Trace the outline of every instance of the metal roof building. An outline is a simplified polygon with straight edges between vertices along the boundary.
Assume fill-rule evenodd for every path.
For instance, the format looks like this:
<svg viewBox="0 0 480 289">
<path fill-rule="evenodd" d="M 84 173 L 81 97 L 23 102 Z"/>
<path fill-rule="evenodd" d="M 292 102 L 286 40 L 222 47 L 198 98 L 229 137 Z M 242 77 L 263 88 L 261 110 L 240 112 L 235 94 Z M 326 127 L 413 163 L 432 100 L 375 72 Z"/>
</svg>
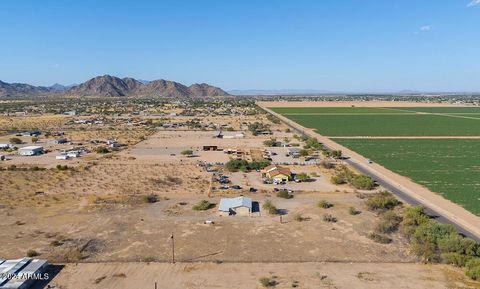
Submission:
<svg viewBox="0 0 480 289">
<path fill-rule="evenodd" d="M 223 198 L 220 200 L 219 211 L 223 213 L 228 213 L 229 215 L 233 215 L 238 213 L 240 214 L 244 214 L 251 213 L 252 211 L 252 199 L 247 197 L 241 196 L 242 197 L 230 198 Z"/>
<path fill-rule="evenodd" d="M 27 147 L 20 148 L 18 151 L 20 155 L 27 156 L 31 156 L 43 153 L 43 147 L 41 146 L 25 146 Z"/>
</svg>

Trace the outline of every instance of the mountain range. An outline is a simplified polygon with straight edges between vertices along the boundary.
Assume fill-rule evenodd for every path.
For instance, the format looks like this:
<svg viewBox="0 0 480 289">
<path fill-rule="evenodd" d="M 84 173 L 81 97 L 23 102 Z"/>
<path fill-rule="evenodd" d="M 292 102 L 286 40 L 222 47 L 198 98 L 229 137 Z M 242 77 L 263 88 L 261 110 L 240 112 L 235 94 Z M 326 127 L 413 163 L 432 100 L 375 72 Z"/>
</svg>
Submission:
<svg viewBox="0 0 480 289">
<path fill-rule="evenodd" d="M 229 94 L 220 88 L 204 83 L 187 86 L 177 82 L 160 79 L 152 81 L 137 80 L 129 77 L 121 78 L 104 74 L 103 76 L 98 76 L 78 85 L 64 86 L 57 83 L 49 87 L 37 86 L 19 83 L 8 83 L 0 81 L 0 98 L 30 97 L 39 96 L 80 96 L 119 97 L 129 96 L 148 97 L 165 97 L 186 98 L 199 97 L 222 96 L 228 96 Z"/>
</svg>

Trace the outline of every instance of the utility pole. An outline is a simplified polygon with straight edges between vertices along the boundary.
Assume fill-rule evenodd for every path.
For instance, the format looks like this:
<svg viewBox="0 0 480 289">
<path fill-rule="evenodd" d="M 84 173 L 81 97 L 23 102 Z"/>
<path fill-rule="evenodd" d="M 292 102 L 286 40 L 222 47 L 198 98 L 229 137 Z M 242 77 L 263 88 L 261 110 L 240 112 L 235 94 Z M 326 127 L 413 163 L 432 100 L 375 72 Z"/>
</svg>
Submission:
<svg viewBox="0 0 480 289">
<path fill-rule="evenodd" d="M 170 236 L 172 243 L 172 264 L 176 263 L 175 262 L 175 250 L 174 235 L 172 231 L 171 238 Z"/>
</svg>

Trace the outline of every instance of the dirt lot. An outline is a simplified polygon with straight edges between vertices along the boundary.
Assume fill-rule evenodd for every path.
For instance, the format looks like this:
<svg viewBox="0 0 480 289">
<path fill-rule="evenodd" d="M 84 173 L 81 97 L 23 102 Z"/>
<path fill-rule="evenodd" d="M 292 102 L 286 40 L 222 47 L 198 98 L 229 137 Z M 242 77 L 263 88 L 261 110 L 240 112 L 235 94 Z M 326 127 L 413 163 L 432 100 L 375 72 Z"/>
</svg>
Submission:
<svg viewBox="0 0 480 289">
<path fill-rule="evenodd" d="M 61 260 L 70 249 L 77 249 L 83 252 L 78 261 L 111 261 L 170 260 L 170 245 L 167 239 L 173 231 L 176 236 L 177 258 L 181 261 L 279 262 L 308 261 L 402 262 L 413 259 L 407 256 L 406 241 L 399 235 L 395 235 L 393 244 L 386 245 L 376 244 L 365 236 L 374 226 L 377 217 L 362 207 L 362 201 L 351 194 L 340 193 L 318 194 L 320 193 L 300 195 L 290 200 L 272 198 L 275 205 L 286 213 L 281 224 L 278 217 L 271 217 L 262 211 L 260 217 L 220 217 L 215 208 L 207 212 L 196 212 L 190 207 L 204 197 L 194 197 L 189 194 L 161 200 L 156 204 L 136 203 L 130 198 L 112 200 L 105 197 L 90 203 L 78 197 L 73 204 L 53 205 L 49 207 L 1 209 L 2 222 L 0 229 L 4 234 L 0 255 L 13 258 L 24 254 L 29 248 L 41 252 L 41 256 Z M 326 209 L 318 208 L 315 203 L 324 198 L 334 204 L 334 208 Z M 323 222 L 322 217 L 326 212 L 339 218 L 337 223 Z M 351 205 L 361 210 L 362 214 L 353 216 L 347 212 Z M 300 212 L 304 218 L 303 222 L 295 221 L 292 216 Z M 255 201 L 262 203 L 268 197 L 251 195 Z M 203 220 L 214 220 L 216 225 L 204 225 Z M 218 204 L 219 196 L 210 201 Z M 54 244 L 53 240 L 58 240 L 60 244 Z"/>
<path fill-rule="evenodd" d="M 87 288 L 117 289 L 138 288 L 153 288 L 156 281 L 158 289 L 217 288 L 265 288 L 260 285 L 259 278 L 266 277 L 277 283 L 276 288 L 321 288 L 330 289 L 334 288 L 383 289 L 418 289 L 477 288 L 478 284 L 467 280 L 460 271 L 450 267 L 414 264 L 356 263 L 352 264 L 332 263 L 278 263 L 274 264 L 254 263 L 229 263 L 225 264 L 199 263 L 192 264 L 130 263 L 110 263 L 106 264 L 68 264 L 50 284 L 62 289 Z"/>
</svg>

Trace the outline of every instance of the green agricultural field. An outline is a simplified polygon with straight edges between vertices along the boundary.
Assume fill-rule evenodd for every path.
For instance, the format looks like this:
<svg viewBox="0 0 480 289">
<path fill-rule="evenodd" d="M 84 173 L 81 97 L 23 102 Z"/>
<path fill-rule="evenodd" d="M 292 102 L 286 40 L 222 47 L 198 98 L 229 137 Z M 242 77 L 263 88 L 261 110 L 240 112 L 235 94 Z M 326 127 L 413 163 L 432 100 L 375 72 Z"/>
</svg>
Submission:
<svg viewBox="0 0 480 289">
<path fill-rule="evenodd" d="M 312 114 L 388 114 L 397 113 L 401 114 L 408 113 L 416 113 L 413 111 L 411 112 L 399 110 L 395 110 L 388 108 L 381 108 L 359 107 L 296 107 L 294 108 L 283 107 L 279 108 L 269 108 L 278 113 L 286 115 Z"/>
<path fill-rule="evenodd" d="M 400 111 L 424 112 L 431 113 L 444 113 L 448 114 L 450 113 L 454 114 L 458 113 L 462 114 L 475 113 L 480 113 L 480 107 L 396 107 L 391 109 L 396 109 Z"/>
<path fill-rule="evenodd" d="M 472 139 L 348 139 L 336 139 L 335 141 L 400 174 L 406 176 L 451 200 L 463 206 L 468 210 L 480 216 L 480 140 Z"/>
<path fill-rule="evenodd" d="M 393 113 L 388 115 L 362 114 L 350 115 L 346 114 L 336 115 L 319 115 L 297 114 L 293 115 L 285 114 L 286 117 L 306 127 L 313 128 L 317 130 L 320 134 L 327 136 L 480 136 L 480 119 L 456 117 L 428 114 L 402 114 L 398 115 Z"/>
</svg>

